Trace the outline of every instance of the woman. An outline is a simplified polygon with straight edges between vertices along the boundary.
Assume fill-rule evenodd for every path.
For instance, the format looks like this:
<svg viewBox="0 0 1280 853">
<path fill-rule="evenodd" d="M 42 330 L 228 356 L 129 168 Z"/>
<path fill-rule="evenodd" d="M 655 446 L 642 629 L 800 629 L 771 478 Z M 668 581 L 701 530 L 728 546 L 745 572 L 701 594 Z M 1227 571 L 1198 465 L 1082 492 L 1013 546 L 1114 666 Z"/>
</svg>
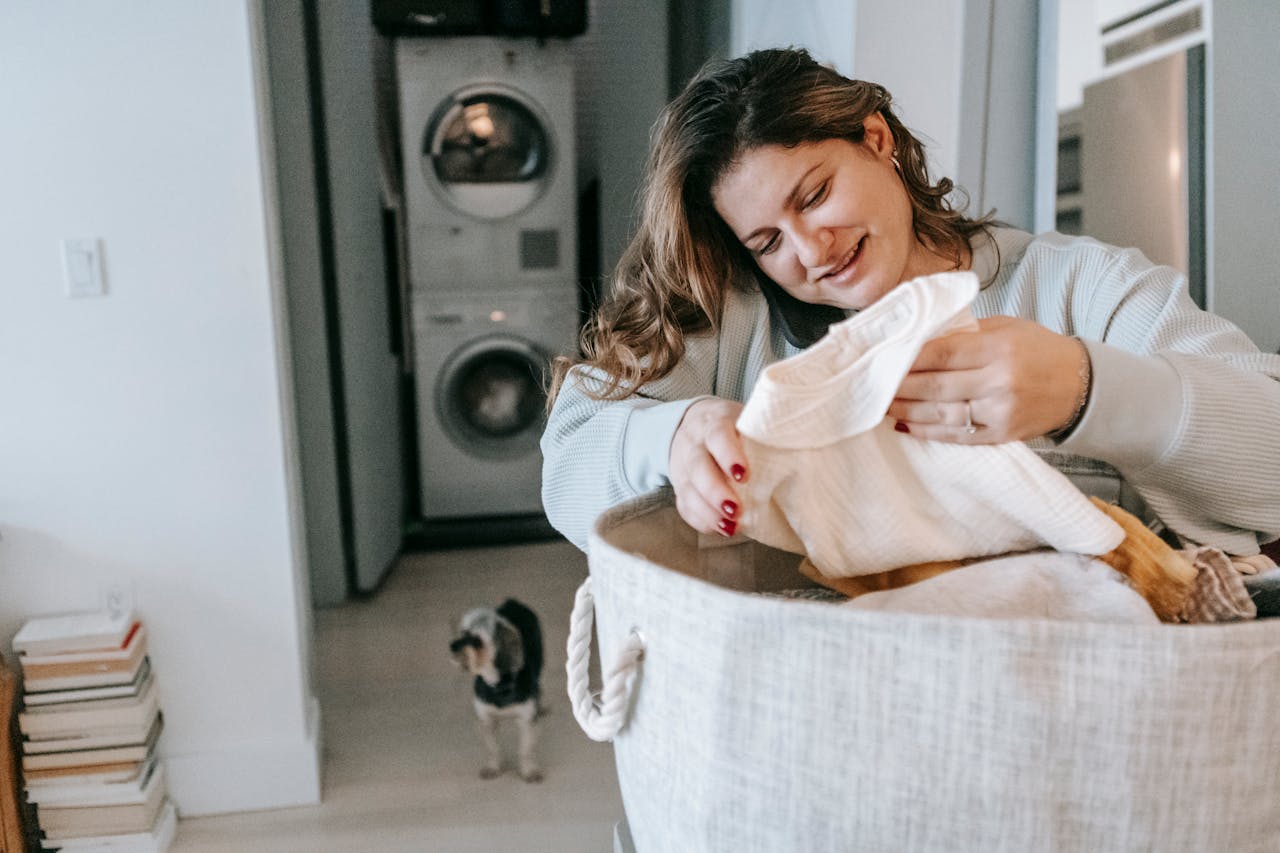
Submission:
<svg viewBox="0 0 1280 853">
<path fill-rule="evenodd" d="M 899 430 L 921 438 L 960 443 L 1026 441 L 1085 490 L 1163 524 L 1183 540 L 1247 556 L 1280 533 L 1280 356 L 1262 354 L 1233 324 L 1199 310 L 1189 299 L 1184 276 L 1130 251 L 1052 233 L 1036 237 L 952 210 L 949 179 L 930 183 L 922 146 L 892 113 L 889 94 L 877 85 L 845 79 L 798 50 L 767 50 L 707 68 L 666 108 L 655 129 L 639 230 L 618 268 L 613 294 L 584 335 L 585 359 L 558 363 L 544 450 L 543 497 L 550 521 L 581 548 L 598 513 L 624 499 L 670 483 L 680 515 L 699 532 L 733 535 L 739 508 L 735 485 L 750 476 L 734 422 L 763 367 L 812 343 L 830 323 L 871 304 L 905 280 L 946 270 L 974 270 L 983 288 L 972 306 L 981 330 L 932 341 L 924 348 L 888 411 Z"/>
</svg>

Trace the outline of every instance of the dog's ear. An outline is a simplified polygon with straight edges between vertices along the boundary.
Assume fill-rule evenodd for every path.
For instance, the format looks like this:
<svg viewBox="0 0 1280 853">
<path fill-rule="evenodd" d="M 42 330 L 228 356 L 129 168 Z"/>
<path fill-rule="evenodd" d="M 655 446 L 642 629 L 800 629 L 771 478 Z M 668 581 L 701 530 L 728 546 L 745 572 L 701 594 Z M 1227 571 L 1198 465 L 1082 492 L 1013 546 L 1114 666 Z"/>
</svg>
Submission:
<svg viewBox="0 0 1280 853">
<path fill-rule="evenodd" d="M 506 619 L 498 618 L 495 627 L 493 640 L 494 646 L 494 666 L 500 672 L 517 672 L 524 668 L 524 657 L 522 639 L 518 630 Z"/>
</svg>

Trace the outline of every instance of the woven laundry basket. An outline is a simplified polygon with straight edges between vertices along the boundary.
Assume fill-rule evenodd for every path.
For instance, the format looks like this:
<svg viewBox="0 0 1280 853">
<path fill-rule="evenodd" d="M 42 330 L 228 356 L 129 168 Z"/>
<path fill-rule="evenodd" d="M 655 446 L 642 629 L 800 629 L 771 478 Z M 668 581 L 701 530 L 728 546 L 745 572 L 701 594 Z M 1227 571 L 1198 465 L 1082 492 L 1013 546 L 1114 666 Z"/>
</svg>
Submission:
<svg viewBox="0 0 1280 853">
<path fill-rule="evenodd" d="M 613 741 L 627 821 L 638 853 L 662 851 L 1090 851 L 1280 851 L 1280 619 L 1214 626 L 1133 626 L 1028 620 L 993 620 L 858 611 L 827 603 L 753 594 L 803 586 L 795 556 L 747 542 L 720 545 L 686 527 L 671 505 L 669 493 L 657 493 L 619 506 L 600 517 L 589 543 L 590 576 L 578 593 L 569 640 L 569 688 L 575 715 L 591 737 Z M 603 696 L 588 693 L 587 670 L 593 617 L 603 666 Z"/>
</svg>

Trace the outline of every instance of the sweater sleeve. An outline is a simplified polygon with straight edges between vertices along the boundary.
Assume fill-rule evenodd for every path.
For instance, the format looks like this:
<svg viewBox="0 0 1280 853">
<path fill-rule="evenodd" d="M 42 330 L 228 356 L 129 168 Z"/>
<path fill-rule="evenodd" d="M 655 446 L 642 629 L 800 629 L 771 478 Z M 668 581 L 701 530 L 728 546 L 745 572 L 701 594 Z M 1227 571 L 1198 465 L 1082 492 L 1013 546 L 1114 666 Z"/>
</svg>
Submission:
<svg viewBox="0 0 1280 853">
<path fill-rule="evenodd" d="M 690 404 L 709 396 L 744 401 L 765 365 L 791 352 L 769 319 L 767 304 L 759 291 L 746 286 L 726 289 L 718 328 L 685 337 L 685 355 L 670 374 L 641 388 L 638 393 L 621 400 L 599 400 L 588 393 L 600 383 L 602 375 L 583 365 L 570 370 L 553 406 L 541 442 L 543 457 L 542 492 L 545 513 L 554 527 L 583 550 L 597 515 L 617 503 L 669 484 L 668 464 L 671 439 Z"/>
<path fill-rule="evenodd" d="M 588 392 L 599 387 L 600 375 L 591 368 L 579 366 L 570 371 L 554 403 L 541 442 L 543 456 L 542 493 L 544 508 L 551 525 L 584 551 L 592 523 L 601 512 L 620 502 L 667 484 L 670 440 L 690 404 L 714 392 L 715 340 L 710 338 L 690 341 L 684 358 L 671 375 L 644 387 L 641 392 L 621 400 L 599 400 Z"/>
<path fill-rule="evenodd" d="M 1214 546 L 1235 554 L 1256 554 L 1259 544 L 1280 536 L 1280 453 L 1276 452 L 1276 437 L 1280 435 L 1280 356 L 1262 353 L 1243 332 L 1226 320 L 1200 310 L 1189 297 L 1183 276 L 1171 268 L 1152 265 L 1139 251 L 1116 251 L 1113 261 L 1089 288 L 1076 331 L 1088 340 L 1095 371 L 1094 393 L 1076 430 L 1059 445 L 1065 451 L 1099 459 L 1113 465 L 1169 527 L 1185 540 Z"/>
</svg>

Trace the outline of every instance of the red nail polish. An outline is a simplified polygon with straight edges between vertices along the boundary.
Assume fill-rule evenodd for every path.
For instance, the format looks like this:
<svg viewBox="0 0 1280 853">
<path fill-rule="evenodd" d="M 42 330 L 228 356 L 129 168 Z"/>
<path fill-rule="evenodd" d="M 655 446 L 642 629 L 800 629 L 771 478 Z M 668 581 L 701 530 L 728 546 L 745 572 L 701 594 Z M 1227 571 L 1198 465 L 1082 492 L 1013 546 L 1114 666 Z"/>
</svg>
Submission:
<svg viewBox="0 0 1280 853">
<path fill-rule="evenodd" d="M 722 503 L 721 508 L 724 514 L 729 517 L 736 515 L 738 508 L 736 504 L 732 501 L 727 500 Z"/>
<path fill-rule="evenodd" d="M 718 523 L 718 528 L 727 536 L 733 536 L 736 530 L 736 522 L 730 519 L 721 519 Z"/>
<path fill-rule="evenodd" d="M 894 430 L 901 433 L 908 434 L 910 433 L 908 426 L 904 423 L 899 421 L 895 423 Z"/>
<path fill-rule="evenodd" d="M 741 464 L 734 464 L 731 468 L 731 474 L 734 480 L 741 481 L 745 478 L 746 470 Z"/>
</svg>

